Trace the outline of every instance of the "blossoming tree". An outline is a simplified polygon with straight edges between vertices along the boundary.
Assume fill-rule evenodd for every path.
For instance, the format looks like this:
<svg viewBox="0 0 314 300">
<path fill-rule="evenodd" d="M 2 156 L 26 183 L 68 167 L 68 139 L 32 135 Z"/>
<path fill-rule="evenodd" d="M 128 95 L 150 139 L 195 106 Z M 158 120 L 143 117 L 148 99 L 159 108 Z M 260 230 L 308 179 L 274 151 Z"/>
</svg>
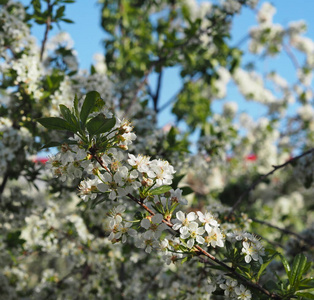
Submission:
<svg viewBox="0 0 314 300">
<path fill-rule="evenodd" d="M 271 21 L 276 9 L 270 3 L 251 0 L 227 0 L 217 4 L 190 0 L 132 1 L 101 0 L 102 25 L 106 33 L 105 56 L 99 54 L 89 72 L 80 70 L 71 38 L 64 32 L 50 38 L 51 27 L 70 21 L 65 15 L 66 6 L 74 0 L 32 0 L 26 8 L 20 2 L 2 1 L 0 15 L 0 61 L 1 73 L 0 140 L 1 272 L 0 299 L 253 299 L 313 299 L 313 225 L 314 115 L 311 82 L 314 65 L 314 42 L 305 36 L 306 24 L 300 21 L 290 23 L 286 28 Z M 163 74 L 172 66 L 180 66 L 183 87 L 165 104 L 171 106 L 178 123 L 167 130 L 158 128 L 157 121 L 166 106 L 159 105 Z M 261 74 L 250 65 L 241 64 L 247 50 L 257 58 L 269 59 L 286 53 L 295 67 L 296 82 L 292 84 L 279 75 L 280 70 Z M 229 39 L 233 17 L 245 6 L 257 10 L 257 25 L 250 30 L 246 38 L 248 49 L 231 46 Z M 232 80 L 245 100 L 257 102 L 256 107 L 265 110 L 265 117 L 254 119 L 244 112 L 238 112 L 236 103 L 226 101 L 220 114 L 213 109 L 213 103 L 228 98 L 227 92 Z M 31 34 L 30 27 L 40 25 L 45 27 L 43 40 L 39 45 Z M 43 164 L 38 158 L 38 153 L 51 148 L 48 161 Z M 189 135 L 198 133 L 196 149 L 191 150 Z M 154 87 L 148 79 L 153 73 L 157 79 Z"/>
</svg>

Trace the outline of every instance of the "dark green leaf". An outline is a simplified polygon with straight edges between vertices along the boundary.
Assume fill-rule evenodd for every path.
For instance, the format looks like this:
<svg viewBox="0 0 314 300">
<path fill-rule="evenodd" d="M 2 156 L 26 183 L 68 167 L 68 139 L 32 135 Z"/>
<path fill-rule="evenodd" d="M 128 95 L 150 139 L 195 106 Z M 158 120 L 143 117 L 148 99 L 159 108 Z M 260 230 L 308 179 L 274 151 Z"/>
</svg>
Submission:
<svg viewBox="0 0 314 300">
<path fill-rule="evenodd" d="M 297 292 L 296 295 L 303 298 L 308 299 L 314 299 L 314 294 L 309 292 Z"/>
<path fill-rule="evenodd" d="M 88 93 L 87 94 L 83 104 L 80 114 L 80 118 L 83 128 L 85 128 L 85 126 L 88 116 L 92 111 L 94 107 L 97 100 L 100 99 L 100 95 L 99 93 L 95 91 L 92 91 Z"/>
<path fill-rule="evenodd" d="M 107 118 L 102 114 L 100 114 L 90 120 L 89 121 L 86 125 L 86 127 L 90 135 L 91 136 L 92 136 L 103 133 L 108 132 L 115 126 L 116 120 L 115 118 Z"/>
<path fill-rule="evenodd" d="M 284 267 L 290 283 L 291 283 L 290 274 L 291 273 L 291 269 L 289 264 L 285 257 L 283 255 L 279 254 Z"/>
<path fill-rule="evenodd" d="M 73 23 L 75 22 L 69 19 L 63 18 L 60 20 L 66 23 Z"/>
<path fill-rule="evenodd" d="M 58 8 L 56 12 L 55 18 L 57 19 L 61 18 L 64 14 L 65 8 L 65 6 L 62 6 Z"/>
<path fill-rule="evenodd" d="M 40 124 L 44 126 L 45 128 L 55 130 L 66 130 L 70 131 L 74 133 L 76 132 L 76 128 L 68 123 L 68 122 L 61 118 L 55 117 L 49 117 L 45 118 L 41 118 L 37 120 Z"/>
<path fill-rule="evenodd" d="M 60 110 L 62 115 L 67 122 L 72 125 L 79 130 L 78 125 L 78 123 L 75 117 L 72 113 L 69 108 L 64 105 L 60 104 L 62 105 L 59 105 Z"/>
<path fill-rule="evenodd" d="M 305 269 L 307 262 L 307 258 L 301 253 L 299 253 L 294 259 L 291 274 L 291 279 L 290 284 L 294 287 L 296 287 L 299 283 L 301 279 Z"/>
<path fill-rule="evenodd" d="M 74 113 L 77 118 L 79 117 L 78 100 L 77 95 L 76 94 L 73 102 L 73 107 Z"/>
<path fill-rule="evenodd" d="M 167 192 L 171 190 L 172 188 L 173 187 L 169 186 L 163 185 L 165 186 L 161 186 L 154 189 L 150 190 L 149 194 L 152 195 L 159 195 Z"/>
<path fill-rule="evenodd" d="M 172 181 L 172 185 L 173 189 L 176 189 L 177 188 L 179 183 L 183 178 L 185 175 L 177 175 L 176 177 L 175 175 Z"/>
<path fill-rule="evenodd" d="M 57 147 L 62 145 L 62 143 L 58 142 L 57 142 L 52 141 L 48 143 L 41 147 L 40 150 L 53 147 Z"/>
<path fill-rule="evenodd" d="M 21 232 L 19 229 L 18 231 L 10 232 L 8 234 L 6 240 L 6 242 L 8 246 L 13 248 L 17 247 L 21 245 L 25 242 L 25 240 L 20 238 Z"/>
<path fill-rule="evenodd" d="M 310 289 L 314 288 L 314 279 L 312 276 L 311 278 L 307 278 L 302 280 L 300 283 L 298 288 L 299 290 L 304 289 Z"/>
<path fill-rule="evenodd" d="M 194 193 L 193 189 L 192 189 L 189 187 L 183 187 L 179 188 L 182 190 L 182 196 L 184 196 Z"/>
</svg>

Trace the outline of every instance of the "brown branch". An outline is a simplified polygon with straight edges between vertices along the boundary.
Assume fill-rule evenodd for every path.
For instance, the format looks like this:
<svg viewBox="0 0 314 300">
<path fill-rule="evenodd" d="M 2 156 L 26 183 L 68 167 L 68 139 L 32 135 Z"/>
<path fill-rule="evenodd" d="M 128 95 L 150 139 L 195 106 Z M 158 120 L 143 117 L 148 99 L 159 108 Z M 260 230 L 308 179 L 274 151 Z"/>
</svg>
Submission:
<svg viewBox="0 0 314 300">
<path fill-rule="evenodd" d="M 145 72 L 144 77 L 144 78 L 137 88 L 131 101 L 123 116 L 124 119 L 129 113 L 132 107 L 136 101 L 137 100 L 137 96 L 138 92 L 142 89 L 147 82 L 149 74 L 153 71 L 153 66 L 152 66 Z"/>
<path fill-rule="evenodd" d="M 218 264 L 224 268 L 228 271 L 236 278 L 245 283 L 245 285 L 250 287 L 263 293 L 272 299 L 282 299 L 281 297 L 276 294 L 270 292 L 258 284 L 250 281 L 241 275 L 237 273 L 235 269 L 229 266 L 212 255 L 206 251 L 198 245 L 197 245 L 193 248 L 201 255 L 203 255 L 207 257 L 214 262 Z M 128 197 L 144 209 L 152 216 L 156 215 L 155 214 L 151 209 L 144 204 L 142 200 L 138 199 L 134 196 L 130 194 L 127 194 Z M 172 223 L 164 219 L 161 221 L 171 228 L 174 227 Z M 104 164 L 101 161 L 94 156 L 103 168 Z"/>
<path fill-rule="evenodd" d="M 183 87 L 179 89 L 179 91 L 175 94 L 161 106 L 158 110 L 158 112 L 159 112 L 163 111 L 166 107 L 173 103 L 181 92 L 183 91 L 184 87 L 183 85 Z"/>
<path fill-rule="evenodd" d="M 245 285 L 250 287 L 263 293 L 269 297 L 273 299 L 282 299 L 277 294 L 271 293 L 258 284 L 256 283 L 251 282 L 241 275 L 237 273 L 235 269 L 230 267 L 206 251 L 198 245 L 197 245 L 193 247 L 201 254 L 207 257 L 227 270 L 236 278 L 245 283 Z M 135 197 L 130 194 L 126 195 L 135 202 L 142 207 L 152 215 L 155 215 L 148 207 Z M 163 219 L 162 221 L 167 225 L 172 228 L 173 224 Z"/>
<path fill-rule="evenodd" d="M 40 54 L 40 61 L 44 60 L 43 59 L 43 56 L 46 44 L 48 38 L 48 34 L 51 28 L 49 27 L 51 27 L 52 7 L 54 7 L 50 4 L 50 0 L 47 0 L 48 10 L 48 15 L 46 21 L 46 27 L 43 40 L 42 43 Z"/>
<path fill-rule="evenodd" d="M 156 92 L 153 98 L 154 110 L 157 114 L 159 110 L 158 107 L 158 102 L 160 93 L 162 77 L 163 73 L 161 68 L 158 78 L 157 85 L 157 87 Z"/>
<path fill-rule="evenodd" d="M 144 202 L 140 200 L 133 196 L 134 195 L 128 194 L 127 196 L 132 200 L 135 202 L 147 211 L 152 216 L 156 215 L 155 214 L 150 208 L 143 203 Z M 164 219 L 161 221 L 166 224 L 168 226 L 172 228 L 173 226 L 174 225 L 170 222 Z"/>
<path fill-rule="evenodd" d="M 304 241 L 303 242 L 311 247 L 314 245 L 314 242 L 307 240 L 300 235 L 292 231 L 285 228 L 282 228 L 272 224 L 265 221 L 260 220 L 255 218 L 249 218 L 254 222 L 259 223 L 275 229 L 280 231 L 286 234 L 295 236 L 297 238 L 300 240 Z"/>
<path fill-rule="evenodd" d="M 1 201 L 1 197 L 5 187 L 8 179 L 9 177 L 9 173 L 10 172 L 6 171 L 3 177 L 2 183 L 0 187 L 0 199 Z"/>
<path fill-rule="evenodd" d="M 274 299 L 282 299 L 279 295 L 270 292 L 257 283 L 254 283 L 248 280 L 243 276 L 236 272 L 235 268 L 230 267 L 210 254 L 199 246 L 198 245 L 194 247 L 202 254 L 215 262 L 224 268 L 229 271 L 232 276 L 237 279 L 244 283 L 245 285 L 250 287 L 261 292 L 269 297 L 269 298 Z M 207 261 L 203 260 L 204 263 L 207 263 Z"/>
<path fill-rule="evenodd" d="M 231 209 L 227 217 L 228 220 L 234 212 L 238 207 L 244 199 L 245 196 L 249 195 L 250 192 L 260 183 L 266 178 L 271 175 L 279 169 L 280 169 L 296 161 L 302 157 L 311 153 L 314 153 L 314 148 L 311 149 L 295 157 L 280 165 L 273 165 L 273 170 L 259 177 L 256 181 L 251 184 L 247 190 L 243 193 L 241 195 Z"/>
<path fill-rule="evenodd" d="M 95 158 L 98 163 L 111 175 L 112 175 L 111 171 L 104 165 L 102 158 L 96 155 L 92 154 L 93 158 Z"/>
</svg>

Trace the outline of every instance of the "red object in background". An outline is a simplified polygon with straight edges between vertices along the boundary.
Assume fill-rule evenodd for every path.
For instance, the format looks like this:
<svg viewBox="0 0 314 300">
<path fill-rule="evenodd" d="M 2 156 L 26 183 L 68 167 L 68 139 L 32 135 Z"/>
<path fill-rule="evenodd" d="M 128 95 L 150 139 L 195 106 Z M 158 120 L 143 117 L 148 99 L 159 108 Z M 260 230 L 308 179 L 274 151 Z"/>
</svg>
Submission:
<svg viewBox="0 0 314 300">
<path fill-rule="evenodd" d="M 36 163 L 38 163 L 45 164 L 49 159 L 46 157 L 36 157 L 36 159 L 35 157 L 33 161 Z"/>
<path fill-rule="evenodd" d="M 254 161 L 258 158 L 257 157 L 255 154 L 251 154 L 247 156 L 246 159 L 248 161 Z"/>
<path fill-rule="evenodd" d="M 249 154 L 251 155 L 248 155 L 245 157 L 245 161 L 256 161 L 257 160 L 257 156 L 254 154 Z M 232 158 L 233 157 L 227 157 L 227 161 L 230 161 Z"/>
</svg>

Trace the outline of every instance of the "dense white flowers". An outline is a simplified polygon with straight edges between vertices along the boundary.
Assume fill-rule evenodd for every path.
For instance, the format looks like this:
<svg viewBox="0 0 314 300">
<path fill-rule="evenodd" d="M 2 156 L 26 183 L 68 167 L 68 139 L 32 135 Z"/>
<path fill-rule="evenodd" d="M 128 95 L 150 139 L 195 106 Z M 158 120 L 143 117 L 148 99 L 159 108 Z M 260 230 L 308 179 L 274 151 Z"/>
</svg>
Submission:
<svg viewBox="0 0 314 300">
<path fill-rule="evenodd" d="M 176 299 L 184 295 L 193 299 L 210 299 L 214 291 L 230 299 L 251 300 L 252 294 L 244 282 L 236 281 L 227 267 L 227 272 L 208 267 L 200 251 L 200 247 L 218 259 L 248 272 L 268 261 L 268 255 L 261 241 L 248 231 L 253 230 L 248 214 L 227 218 L 231 208 L 217 204 L 219 200 L 232 204 L 240 182 L 239 191 L 256 175 L 268 173 L 272 165 L 286 162 L 295 152 L 313 145 L 314 114 L 312 106 L 312 71 L 314 67 L 314 42 L 303 35 L 306 29 L 304 21 L 290 23 L 287 28 L 271 22 L 276 9 L 265 1 L 257 13 L 258 26 L 251 28 L 248 38 L 249 51 L 266 57 L 285 51 L 305 56 L 304 64 L 297 64 L 294 86 L 275 72 L 269 73 L 267 64 L 264 76 L 259 75 L 250 65 L 233 68 L 220 62 L 220 49 L 216 44 L 215 35 L 229 34 L 229 25 L 215 33 L 215 21 L 240 11 L 242 4 L 236 0 L 229 0 L 216 4 L 186 0 L 170 7 L 163 2 L 172 31 L 178 29 L 176 37 L 183 40 L 188 30 L 199 27 L 185 49 L 201 46 L 205 61 L 210 60 L 212 66 L 205 65 L 208 78 L 191 78 L 204 100 L 213 112 L 204 124 L 195 152 L 182 155 L 180 148 L 167 148 L 167 158 L 160 149 L 170 136 L 165 130 L 155 130 L 155 114 L 150 107 L 143 108 L 144 102 L 135 101 L 129 111 L 123 111 L 134 96 L 132 85 L 139 88 L 140 80 L 116 82 L 117 75 L 107 70 L 104 54 L 97 55 L 91 72 L 79 70 L 71 36 L 63 32 L 47 41 L 42 63 L 39 56 L 40 50 L 30 33 L 29 26 L 22 20 L 27 16 L 23 6 L 10 0 L 0 7 L 0 25 L 1 114 L 6 116 L 0 117 L 0 168 L 1 200 L 0 233 L 1 265 L 3 270 L 0 274 L 1 296 L 7 299 L 28 298 L 37 299 L 116 298 L 137 299 L 141 298 Z M 43 172 L 44 166 L 32 159 L 42 143 L 63 140 L 63 135 L 36 125 L 36 118 L 52 116 L 60 118 L 59 105 L 63 104 L 72 110 L 73 97 L 77 95 L 80 111 L 84 93 L 98 90 L 106 106 L 90 113 L 85 123 L 100 114 L 116 123 L 108 132 L 93 137 L 81 122 L 76 134 L 60 146 L 60 151 L 49 159 L 45 166 L 50 172 Z M 274 224 L 284 228 L 303 209 L 311 195 L 296 183 L 285 185 L 285 172 L 279 172 L 267 182 L 260 183 L 252 193 L 249 210 L 257 210 Z M 227 97 L 230 78 L 246 99 L 259 102 L 254 110 L 261 114 L 271 113 L 272 119 L 250 117 L 243 113 L 242 102 L 239 106 L 241 115 L 237 118 L 238 105 L 234 102 L 219 103 L 222 114 L 216 113 L 215 100 Z M 292 174 L 307 187 L 312 187 L 314 181 L 313 152 L 297 161 Z M 191 61 L 178 54 L 187 70 L 195 59 L 192 54 Z M 301 244 L 289 242 L 289 251 L 294 254 Z M 161 34 L 158 46 L 166 50 L 166 40 Z M 130 117 L 138 113 L 132 123 L 121 116 Z M 145 99 L 147 95 L 144 87 L 138 94 Z M 160 18 L 155 3 L 150 9 Z M 250 0 L 245 3 L 253 7 L 258 1 Z M 307 225 L 295 222 L 296 228 L 302 228 Z M 64 56 L 58 53 L 59 46 L 65 50 Z M 267 235 L 278 239 L 278 232 Z M 311 239 L 310 229 L 304 236 Z M 282 186 L 286 194 L 279 194 Z M 186 211 L 181 206 L 189 204 Z M 138 134 L 140 141 L 134 142 Z M 290 113 L 292 103 L 295 109 Z M 203 263 L 194 263 L 200 259 Z"/>
</svg>

